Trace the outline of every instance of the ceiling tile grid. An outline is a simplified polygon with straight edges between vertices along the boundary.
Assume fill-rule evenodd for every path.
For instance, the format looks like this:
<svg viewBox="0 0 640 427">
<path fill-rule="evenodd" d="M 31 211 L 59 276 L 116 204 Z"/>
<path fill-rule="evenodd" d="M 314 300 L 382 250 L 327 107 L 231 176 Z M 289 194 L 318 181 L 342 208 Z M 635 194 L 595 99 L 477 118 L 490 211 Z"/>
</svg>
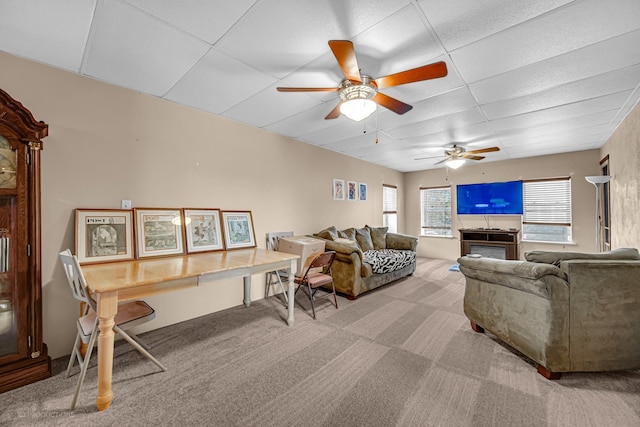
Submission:
<svg viewBox="0 0 640 427">
<path fill-rule="evenodd" d="M 509 0 L 299 0 L 286 2 L 279 0 L 190 0 L 177 2 L 149 0 L 1 0 L 0 5 L 0 50 L 8 53 L 198 109 L 400 171 L 410 171 L 441 167 L 445 149 L 455 144 L 471 149 L 498 147 L 501 151 L 486 153 L 483 162 L 599 148 L 640 99 L 640 0 L 541 0 L 524 2 Z M 339 92 L 277 92 L 276 87 L 316 87 L 337 88 L 345 76 L 328 44 L 329 40 L 352 40 L 361 73 L 376 78 L 444 60 L 448 76 L 384 88 L 379 91 L 414 108 L 402 115 L 380 106 L 372 116 L 360 123 L 343 117 L 324 120 L 340 101 Z"/>
</svg>

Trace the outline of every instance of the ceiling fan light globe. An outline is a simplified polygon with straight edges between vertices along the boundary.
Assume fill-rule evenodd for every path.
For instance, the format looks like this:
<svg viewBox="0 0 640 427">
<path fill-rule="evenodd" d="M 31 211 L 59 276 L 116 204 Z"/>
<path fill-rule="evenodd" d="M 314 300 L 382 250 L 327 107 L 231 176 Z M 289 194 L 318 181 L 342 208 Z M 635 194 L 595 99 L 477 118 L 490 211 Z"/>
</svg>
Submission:
<svg viewBox="0 0 640 427">
<path fill-rule="evenodd" d="M 449 160 L 445 162 L 445 165 L 450 168 L 453 169 L 457 169 L 461 167 L 465 162 L 465 160 L 463 159 L 452 159 L 454 160 Z"/>
<path fill-rule="evenodd" d="M 348 118 L 355 121 L 360 121 L 365 119 L 371 115 L 376 110 L 377 106 L 375 102 L 370 99 L 352 99 L 346 101 L 341 104 L 340 108 L 340 112 Z"/>
</svg>

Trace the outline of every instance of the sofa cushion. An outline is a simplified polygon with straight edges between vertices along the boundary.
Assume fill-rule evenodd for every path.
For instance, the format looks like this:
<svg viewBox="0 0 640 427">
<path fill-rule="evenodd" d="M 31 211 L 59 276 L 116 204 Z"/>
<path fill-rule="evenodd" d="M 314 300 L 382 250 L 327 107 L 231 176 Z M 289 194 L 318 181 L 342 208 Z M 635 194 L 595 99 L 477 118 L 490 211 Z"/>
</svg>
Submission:
<svg viewBox="0 0 640 427">
<path fill-rule="evenodd" d="M 377 250 L 382 249 L 386 249 L 386 238 L 388 227 L 371 227 L 367 225 L 366 228 L 370 229 L 371 238 L 373 242 L 374 249 Z"/>
<path fill-rule="evenodd" d="M 383 249 L 379 250 L 370 250 L 364 252 L 365 262 L 371 265 L 374 273 L 378 274 L 392 272 L 403 268 L 415 262 L 416 258 L 416 253 L 412 251 L 406 250 Z"/>
<path fill-rule="evenodd" d="M 328 240 L 332 240 L 337 237 L 338 237 L 338 231 L 335 226 L 330 226 L 319 232 L 314 235 Z"/>
<path fill-rule="evenodd" d="M 365 227 L 366 228 L 356 229 L 356 239 L 360 247 L 363 252 L 371 250 L 374 250 L 374 246 L 369 229 Z"/>
<path fill-rule="evenodd" d="M 346 238 L 351 240 L 356 241 L 356 229 L 354 228 L 348 228 L 337 232 L 338 233 L 338 237 L 342 238 Z"/>
<path fill-rule="evenodd" d="M 636 248 L 620 248 L 611 251 L 600 253 L 588 253 L 566 252 L 540 251 L 530 251 L 525 253 L 524 257 L 526 261 L 541 263 L 552 264 L 559 267 L 561 262 L 567 260 L 579 259 L 596 260 L 640 260 L 640 254 Z"/>
</svg>

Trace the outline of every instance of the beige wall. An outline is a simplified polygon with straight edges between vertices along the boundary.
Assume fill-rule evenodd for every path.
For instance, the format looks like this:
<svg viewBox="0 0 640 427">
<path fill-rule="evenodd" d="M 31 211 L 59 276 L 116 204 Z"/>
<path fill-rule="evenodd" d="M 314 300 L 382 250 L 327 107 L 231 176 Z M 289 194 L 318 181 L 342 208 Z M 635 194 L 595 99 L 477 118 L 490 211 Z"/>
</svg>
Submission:
<svg viewBox="0 0 640 427">
<path fill-rule="evenodd" d="M 455 185 L 462 184 L 567 176 L 571 176 L 572 202 L 572 223 L 573 245 L 523 242 L 521 246 L 521 258 L 523 252 L 530 250 L 586 251 L 591 252 L 595 250 L 595 188 L 585 180 L 584 176 L 598 174 L 599 150 L 589 150 L 580 152 L 495 162 L 480 162 L 465 165 L 457 170 L 440 169 L 408 173 L 405 176 L 406 233 L 419 235 L 421 226 L 419 190 L 422 187 L 451 185 L 454 201 L 452 222 L 453 238 L 429 237 L 421 237 L 417 253 L 422 256 L 456 260 L 460 254 L 460 245 L 458 229 L 480 227 L 521 228 L 521 216 L 483 216 L 467 215 L 459 216 L 455 214 Z"/>
<path fill-rule="evenodd" d="M 600 157 L 605 158 L 608 154 L 609 158 L 610 175 L 613 177 L 610 183 L 611 223 L 611 239 L 612 247 L 640 247 L 640 223 L 639 219 L 640 205 L 640 186 L 638 181 L 640 166 L 640 104 L 638 104 L 624 120 L 600 151 Z"/>
<path fill-rule="evenodd" d="M 74 339 L 77 304 L 72 298 L 57 256 L 62 249 L 74 247 L 74 208 L 119 208 L 121 199 L 131 199 L 134 207 L 211 207 L 234 210 L 252 210 L 257 242 L 263 248 L 266 232 L 292 230 L 297 234 L 311 233 L 333 224 L 338 227 L 382 225 L 382 183 L 395 184 L 402 195 L 403 174 L 346 156 L 169 102 L 0 53 L 0 87 L 31 110 L 35 118 L 49 124 L 49 135 L 44 141 L 42 157 L 42 265 L 44 337 L 53 358 L 69 354 Z M 200 288 L 147 299 L 157 310 L 157 318 L 144 330 L 156 328 L 241 304 L 242 300 L 242 280 L 218 281 Z M 369 200 L 365 202 L 332 201 L 332 178 L 368 183 Z M 252 291 L 254 299 L 263 298 L 265 278 L 254 276 Z"/>
</svg>

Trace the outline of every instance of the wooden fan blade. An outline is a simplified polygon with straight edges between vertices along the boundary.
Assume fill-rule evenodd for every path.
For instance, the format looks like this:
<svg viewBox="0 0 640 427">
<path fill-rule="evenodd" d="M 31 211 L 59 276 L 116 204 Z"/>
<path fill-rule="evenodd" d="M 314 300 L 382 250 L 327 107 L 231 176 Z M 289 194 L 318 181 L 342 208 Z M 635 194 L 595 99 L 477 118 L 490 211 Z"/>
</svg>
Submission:
<svg viewBox="0 0 640 427">
<path fill-rule="evenodd" d="M 374 81 L 379 89 L 406 84 L 409 83 L 443 77 L 447 75 L 447 67 L 445 62 L 439 62 L 408 70 L 394 74 L 379 78 Z"/>
<path fill-rule="evenodd" d="M 441 156 L 432 156 L 426 157 L 416 158 L 413 160 L 425 160 L 429 159 L 442 158 L 443 156 L 439 155 Z"/>
<path fill-rule="evenodd" d="M 337 104 L 336 106 L 325 118 L 325 120 L 335 119 L 339 117 L 341 113 L 340 110 L 340 106 L 342 105 L 342 101 Z"/>
<path fill-rule="evenodd" d="M 411 105 L 404 103 L 394 98 L 388 96 L 379 92 L 373 97 L 372 100 L 382 106 L 398 114 L 403 114 L 409 111 L 413 108 Z"/>
<path fill-rule="evenodd" d="M 337 91 L 340 89 L 338 88 L 313 88 L 293 87 L 276 87 L 277 91 L 282 92 L 324 92 Z"/>
<path fill-rule="evenodd" d="M 352 81 L 361 82 L 361 78 L 353 43 L 347 40 L 330 40 L 328 43 L 335 57 L 347 79 Z"/>
<path fill-rule="evenodd" d="M 479 156 L 471 155 L 467 153 L 466 153 L 461 156 L 461 157 L 466 159 L 477 160 L 481 160 L 485 158 L 484 156 Z"/>
<path fill-rule="evenodd" d="M 475 150 L 469 150 L 465 152 L 468 154 L 478 154 L 482 153 L 499 151 L 500 150 L 499 147 L 490 147 L 488 148 L 481 149 Z"/>
</svg>

